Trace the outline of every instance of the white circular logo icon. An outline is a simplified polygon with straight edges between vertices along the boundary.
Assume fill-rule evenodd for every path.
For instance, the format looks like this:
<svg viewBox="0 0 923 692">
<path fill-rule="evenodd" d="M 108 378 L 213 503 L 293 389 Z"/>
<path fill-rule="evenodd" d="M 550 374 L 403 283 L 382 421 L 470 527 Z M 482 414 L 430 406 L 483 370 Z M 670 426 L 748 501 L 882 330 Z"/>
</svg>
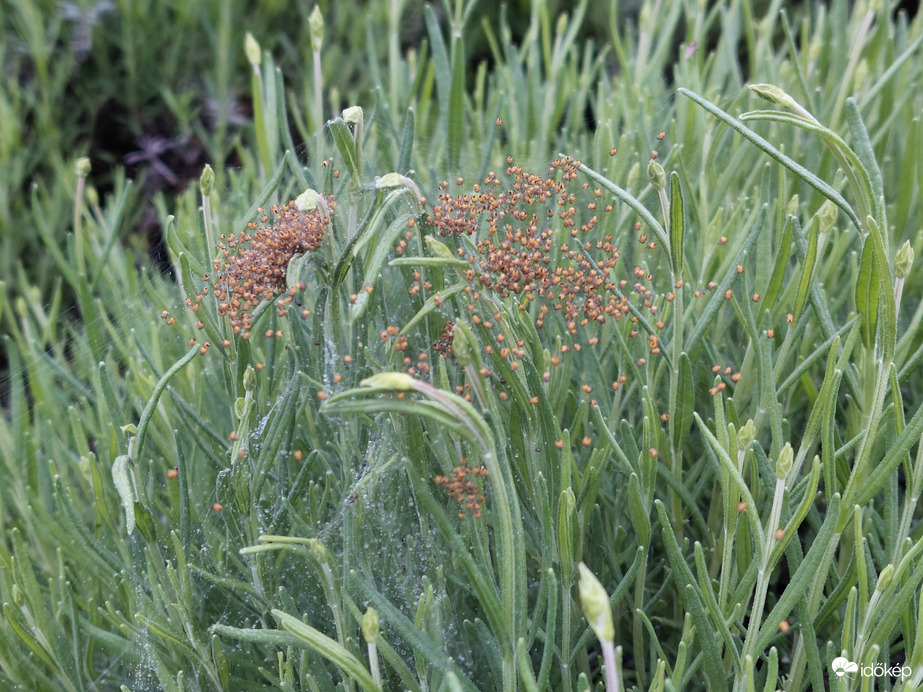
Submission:
<svg viewBox="0 0 923 692">
<path fill-rule="evenodd" d="M 850 661 L 844 657 L 837 657 L 832 661 L 831 666 L 832 670 L 838 677 L 842 677 L 847 673 L 854 673 L 858 672 L 858 664 Z"/>
</svg>

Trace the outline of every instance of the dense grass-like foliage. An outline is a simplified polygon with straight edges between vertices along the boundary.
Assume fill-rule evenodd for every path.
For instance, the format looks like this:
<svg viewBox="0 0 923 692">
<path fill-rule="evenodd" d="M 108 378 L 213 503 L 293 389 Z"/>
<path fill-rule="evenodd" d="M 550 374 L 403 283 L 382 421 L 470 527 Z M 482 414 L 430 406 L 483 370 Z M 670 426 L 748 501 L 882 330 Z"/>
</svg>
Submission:
<svg viewBox="0 0 923 692">
<path fill-rule="evenodd" d="M 923 17 L 909 18 L 886 3 L 831 3 L 794 18 L 774 3 L 758 17 L 749 1 L 698 7 L 668 0 L 643 5 L 636 22 L 587 2 L 557 18 L 535 1 L 523 40 L 515 42 L 505 20 L 481 25 L 476 1 L 431 8 L 373 5 L 387 17 L 386 59 L 367 63 L 371 90 L 354 92 L 358 105 L 330 115 L 329 50 L 356 25 L 307 19 L 299 50 L 268 44 L 269 21 L 217 56 L 229 85 L 251 66 L 248 119 L 234 137 L 216 128 L 199 189 L 155 200 L 173 281 L 123 237 L 137 196 L 119 172 L 101 201 L 86 163 L 51 141 L 53 185 L 20 194 L 38 164 L 10 145 L 0 155 L 21 177 L 7 186 L 0 215 L 31 214 L 31 233 L 4 236 L 5 251 L 33 249 L 29 273 L 6 254 L 0 317 L 5 363 L 1 420 L 0 687 L 33 690 L 251 690 L 917 689 L 923 682 L 923 532 L 917 501 L 923 489 L 923 282 L 912 258 L 921 251 Z M 18 123 L 22 131 L 56 115 L 58 69 L 39 58 L 40 37 L 53 30 L 21 4 L 16 27 L 41 78 L 22 87 L 37 115 Z M 396 28 L 411 19 L 425 26 L 426 46 L 403 51 Z M 839 656 L 861 665 L 906 671 L 874 679 L 830 667 Z M 493 57 L 471 74 L 467 50 L 476 29 Z M 601 45 L 577 39 L 589 21 L 609 31 Z M 240 167 L 221 167 L 232 150 Z M 287 82 L 275 59 L 290 62 Z"/>
</svg>

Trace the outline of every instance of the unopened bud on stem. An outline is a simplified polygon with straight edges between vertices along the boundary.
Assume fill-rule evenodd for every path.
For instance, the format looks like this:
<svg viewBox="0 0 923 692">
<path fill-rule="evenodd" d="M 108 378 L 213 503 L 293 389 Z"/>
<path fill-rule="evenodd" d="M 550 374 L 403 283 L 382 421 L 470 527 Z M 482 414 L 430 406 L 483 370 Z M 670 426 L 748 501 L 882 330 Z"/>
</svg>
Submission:
<svg viewBox="0 0 923 692">
<path fill-rule="evenodd" d="M 786 443 L 780 452 L 779 455 L 776 466 L 776 475 L 779 480 L 785 479 L 790 471 L 794 460 L 794 453 L 790 443 Z"/>
<path fill-rule="evenodd" d="M 905 279 L 910 273 L 914 260 L 914 251 L 909 240 L 906 240 L 897 251 L 894 264 L 895 275 L 897 279 Z"/>
<path fill-rule="evenodd" d="M 749 89 L 758 96 L 766 100 L 789 109 L 793 109 L 795 105 L 794 99 L 779 87 L 771 84 L 763 83 L 749 85 Z"/>
<path fill-rule="evenodd" d="M 895 568 L 893 564 L 889 564 L 881 570 L 876 586 L 876 591 L 883 592 L 887 589 L 894 575 Z"/>
<path fill-rule="evenodd" d="M 363 109 L 359 106 L 352 106 L 343 110 L 342 117 L 345 123 L 355 125 L 362 124 L 364 117 Z"/>
<path fill-rule="evenodd" d="M 838 207 L 827 199 L 822 206 L 819 213 L 819 229 L 821 233 L 827 233 L 832 229 L 836 222 L 838 217 L 839 211 Z"/>
<path fill-rule="evenodd" d="M 363 637 L 366 643 L 371 644 L 376 643 L 379 635 L 379 630 L 380 622 L 378 612 L 373 608 L 369 606 L 362 619 L 361 628 Z"/>
<path fill-rule="evenodd" d="M 257 380 L 256 379 L 255 369 L 251 366 L 248 365 L 243 376 L 243 387 L 246 392 L 251 392 L 255 389 Z"/>
<path fill-rule="evenodd" d="M 214 187 L 215 179 L 215 175 L 214 171 L 210 165 L 206 164 L 200 177 L 200 191 L 203 197 L 209 197 Z"/>
<path fill-rule="evenodd" d="M 737 435 L 738 449 L 745 452 L 755 438 L 756 431 L 754 422 L 750 418 L 740 429 Z"/>
<path fill-rule="evenodd" d="M 582 561 L 578 566 L 580 577 L 578 587 L 581 606 L 587 620 L 600 642 L 612 642 L 614 638 L 614 628 L 610 604 L 607 592 L 594 574 L 593 574 Z"/>
<path fill-rule="evenodd" d="M 471 330 L 466 323 L 459 321 L 455 325 L 453 336 L 452 350 L 459 363 L 463 366 L 475 365 L 475 354 L 477 351 L 477 342 Z"/>
<path fill-rule="evenodd" d="M 360 386 L 373 388 L 390 389 L 398 391 L 407 391 L 413 388 L 413 378 L 406 373 L 394 372 L 378 373 L 360 382 Z"/>
<path fill-rule="evenodd" d="M 252 34 L 253 33 L 247 32 L 245 38 L 245 53 L 249 63 L 255 70 L 261 63 L 261 49 L 259 44 Z"/>
<path fill-rule="evenodd" d="M 789 94 L 779 87 L 771 84 L 762 83 L 747 85 L 750 90 L 762 98 L 776 104 L 793 111 L 800 116 L 813 122 L 818 122 L 807 110 L 791 97 Z"/>
<path fill-rule="evenodd" d="M 665 171 L 662 166 L 653 159 L 649 160 L 647 172 L 650 182 L 655 189 L 659 191 L 664 189 L 666 181 Z"/>
<path fill-rule="evenodd" d="M 325 546 L 319 539 L 308 539 L 308 547 L 316 560 L 321 564 L 327 564 L 329 561 L 329 555 Z"/>
<path fill-rule="evenodd" d="M 309 17 L 308 23 L 309 23 L 310 38 L 313 52 L 319 52 L 322 47 L 324 36 L 324 21 L 323 16 L 318 5 L 315 6 Z"/>
</svg>

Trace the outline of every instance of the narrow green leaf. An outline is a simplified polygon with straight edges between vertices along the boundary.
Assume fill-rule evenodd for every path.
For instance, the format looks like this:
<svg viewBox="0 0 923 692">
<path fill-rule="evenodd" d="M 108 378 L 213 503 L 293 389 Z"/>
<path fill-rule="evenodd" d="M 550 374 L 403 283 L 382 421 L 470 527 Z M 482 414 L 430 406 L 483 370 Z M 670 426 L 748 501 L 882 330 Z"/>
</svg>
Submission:
<svg viewBox="0 0 923 692">
<path fill-rule="evenodd" d="M 768 564 L 770 569 L 774 568 L 788 544 L 801 525 L 815 501 L 815 494 L 820 480 L 820 462 L 816 456 L 812 465 L 807 487 L 802 499 L 785 526 L 783 536 L 776 541 Z"/>
<path fill-rule="evenodd" d="M 40 660 L 57 674 L 60 674 L 60 670 L 53 660 L 33 636 L 20 624 L 14 611 L 13 605 L 9 603 L 4 603 L 2 607 L 5 620 L 19 637 Z"/>
<path fill-rule="evenodd" d="M 651 528 L 651 524 L 648 515 L 643 506 L 643 503 L 640 484 L 637 474 L 632 473 L 629 480 L 628 492 L 629 506 L 629 511 L 632 521 L 633 526 L 637 535 L 639 545 L 646 547 L 649 545 Z"/>
<path fill-rule="evenodd" d="M 342 118 L 337 118 L 328 122 L 327 125 L 333 137 L 336 146 L 343 160 L 345 166 L 351 177 L 351 180 L 359 180 L 361 173 L 359 170 L 359 154 L 357 150 L 353 135 L 349 127 Z"/>
<path fill-rule="evenodd" d="M 892 443 L 886 455 L 875 467 L 864 481 L 861 488 L 857 493 L 854 503 L 860 506 L 865 506 L 884 485 L 905 456 L 920 439 L 923 432 L 923 406 L 922 404 L 901 433 Z"/>
<path fill-rule="evenodd" d="M 406 200 L 410 192 L 406 187 L 390 190 L 379 205 L 359 224 L 357 232 L 343 251 L 334 271 L 332 285 L 335 287 L 340 285 L 351 268 L 357 254 L 370 244 L 376 248 L 373 254 L 377 252 L 386 252 L 392 248 L 394 243 L 387 244 L 383 242 L 378 230 L 388 217 L 391 209 Z M 410 214 L 404 214 L 405 227 Z"/>
<path fill-rule="evenodd" d="M 693 352 L 699 340 L 713 325 L 715 316 L 720 308 L 726 304 L 724 294 L 739 277 L 736 270 L 736 265 L 741 264 L 756 241 L 759 234 L 766 227 L 767 210 L 764 205 L 753 225 L 733 260 L 727 263 L 725 273 L 714 290 L 697 322 L 692 334 L 684 343 L 684 348 L 689 352 Z"/>
<path fill-rule="evenodd" d="M 270 159 L 270 164 L 266 169 L 270 171 L 279 157 L 279 123 L 281 114 L 277 111 L 278 97 L 277 90 L 279 85 L 276 79 L 276 70 L 272 54 L 267 50 L 262 64 L 263 72 L 263 81 L 265 101 L 264 106 L 267 142 Z"/>
<path fill-rule="evenodd" d="M 801 178 L 805 182 L 829 199 L 844 211 L 858 228 L 862 227 L 860 219 L 846 200 L 834 188 L 814 174 L 781 152 L 762 137 L 746 126 L 740 121 L 708 101 L 703 97 L 685 88 L 680 87 L 677 91 L 691 100 L 729 126 L 746 139 Z"/>
<path fill-rule="evenodd" d="M 680 454 L 686 438 L 690 430 L 693 421 L 694 401 L 694 385 L 691 362 L 685 351 L 680 357 L 679 362 L 676 412 L 674 412 L 674 449 Z"/>
<path fill-rule="evenodd" d="M 868 639 L 867 647 L 874 646 L 882 647 L 886 646 L 892 632 L 906 609 L 911 603 L 923 578 L 923 561 L 920 561 L 915 567 L 912 573 L 906 577 L 897 593 L 891 593 L 889 598 L 885 602 L 888 607 L 881 609 L 884 611 L 881 619 L 875 626 Z"/>
<path fill-rule="evenodd" d="M 705 560 L 705 555 L 701 544 L 697 541 L 694 545 L 694 552 L 696 567 L 699 579 L 699 590 L 704 600 L 704 605 L 711 616 L 709 623 L 713 622 L 716 629 L 715 635 L 719 635 L 725 646 L 725 650 L 730 657 L 735 669 L 739 674 L 741 670 L 741 663 L 738 649 L 728 626 L 723 616 L 717 600 Z"/>
<path fill-rule="evenodd" d="M 775 305 L 778 298 L 781 292 L 789 259 L 791 255 L 793 230 L 791 218 L 786 218 L 782 235 L 778 242 L 778 247 L 773 270 L 766 292 L 765 300 L 765 304 L 770 306 Z"/>
<path fill-rule="evenodd" d="M 213 344 L 220 344 L 225 340 L 219 327 L 217 314 L 213 307 L 213 301 L 206 299 L 198 303 L 198 310 L 195 315 L 204 325 L 203 329 Z M 203 281 L 197 277 L 193 276 L 188 256 L 184 253 L 180 253 L 179 260 L 184 291 L 187 292 L 187 298 L 194 303 Z"/>
<path fill-rule="evenodd" d="M 727 690 L 727 676 L 721 658 L 721 652 L 718 644 L 720 638 L 711 625 L 697 591 L 693 585 L 687 584 L 685 588 L 686 600 L 696 628 L 696 637 L 703 654 L 703 664 L 705 676 L 708 681 L 708 690 Z"/>
<path fill-rule="evenodd" d="M 884 189 L 881 172 L 866 128 L 857 104 L 854 98 L 850 97 L 846 99 L 845 109 L 846 119 L 855 149 L 855 153 L 864 178 L 868 180 L 869 190 L 869 198 L 867 207 L 877 223 L 884 223 L 884 209 L 877 208 L 884 197 Z M 887 253 L 888 244 L 885 238 L 884 248 Z"/>
<path fill-rule="evenodd" d="M 271 159 L 266 124 L 265 101 L 262 86 L 261 76 L 255 67 L 251 77 L 252 100 L 254 123 L 254 131 L 257 142 L 257 149 L 260 161 L 265 171 L 272 170 Z"/>
<path fill-rule="evenodd" d="M 415 137 L 415 114 L 413 108 L 409 108 L 406 113 L 396 171 L 403 175 L 407 174 L 411 166 L 412 154 Z"/>
<path fill-rule="evenodd" d="M 437 646 L 388 600 L 369 582 L 356 571 L 350 571 L 349 580 L 352 587 L 360 590 L 378 612 L 382 621 L 387 622 L 390 627 L 418 652 L 429 665 L 444 674 L 451 672 L 456 674 L 465 690 L 477 690 L 470 680 L 459 670 L 456 662 Z"/>
<path fill-rule="evenodd" d="M 670 176 L 671 190 L 670 217 L 670 247 L 674 276 L 677 280 L 681 278 L 683 269 L 683 243 L 685 228 L 685 207 L 684 194 L 678 173 L 674 170 Z"/>
<path fill-rule="evenodd" d="M 412 214 L 402 214 L 397 217 L 377 239 L 373 251 L 365 263 L 365 271 L 361 290 L 357 293 L 355 302 L 349 307 L 349 322 L 354 322 L 362 316 L 379 281 L 380 274 L 389 253 L 393 251 L 399 235 L 407 229 L 408 220 L 412 218 Z"/>
<path fill-rule="evenodd" d="M 423 490 L 421 481 L 412 476 L 417 501 L 426 514 L 436 523 L 446 542 L 450 547 L 471 583 L 483 609 L 488 623 L 497 630 L 502 627 L 502 610 L 500 606 L 497 587 L 490 575 L 485 573 L 473 557 L 462 539 L 450 524 L 443 509 L 428 491 Z"/>
<path fill-rule="evenodd" d="M 856 309 L 860 316 L 861 336 L 867 349 L 871 349 L 874 343 L 876 328 L 879 312 L 878 305 L 879 281 L 872 243 L 872 238 L 870 234 L 866 239 L 860 257 L 860 267 L 855 292 Z"/>
<path fill-rule="evenodd" d="M 65 492 L 60 477 L 55 477 L 54 481 L 56 498 L 65 515 L 66 521 L 61 523 L 74 530 L 67 533 L 75 537 L 81 545 L 84 553 L 94 559 L 94 563 L 102 570 L 107 570 L 113 574 L 117 574 L 123 567 L 118 556 L 107 548 L 103 544 L 90 534 L 83 522 L 76 513 L 69 497 Z"/>
<path fill-rule="evenodd" d="M 807 252 L 801 268 L 801 274 L 797 290 L 795 307 L 794 312 L 794 319 L 797 321 L 801 314 L 807 301 L 814 275 L 814 268 L 816 263 L 820 223 L 819 215 L 815 214 L 809 233 Z"/>
<path fill-rule="evenodd" d="M 728 475 L 746 504 L 747 508 L 744 514 L 750 526 L 751 537 L 756 541 L 755 554 L 762 554 L 763 548 L 763 533 L 756 505 L 749 488 L 738 470 L 736 462 L 732 461 L 727 451 L 696 412 L 694 412 L 694 417 L 699 428 L 717 457 L 721 466 Z"/>
<path fill-rule="evenodd" d="M 443 131 L 448 132 L 449 105 L 451 96 L 452 74 L 450 67 L 449 55 L 438 19 L 431 4 L 425 4 L 424 9 L 425 21 L 432 51 L 432 62 L 435 72 L 435 79 L 440 115 Z"/>
<path fill-rule="evenodd" d="M 887 245 L 883 233 L 874 219 L 870 215 L 866 220 L 866 226 L 869 232 L 878 281 L 878 298 L 875 307 L 880 314 L 880 338 L 881 356 L 888 361 L 892 359 L 896 348 L 897 326 L 896 304 L 893 289 L 894 280 L 892 274 L 886 249 Z"/>
<path fill-rule="evenodd" d="M 840 511 L 840 495 L 836 494 L 829 501 L 825 521 L 813 542 L 809 551 L 791 578 L 782 595 L 772 610 L 764 619 L 758 635 L 754 649 L 758 651 L 764 650 L 778 633 L 778 623 L 788 618 L 797 602 L 804 594 L 810 585 L 826 576 L 818 573 L 826 551 L 835 531 Z"/>
<path fill-rule="evenodd" d="M 867 170 L 857 155 L 842 138 L 830 129 L 796 114 L 770 110 L 750 112 L 741 116 L 741 121 L 754 120 L 762 120 L 786 123 L 818 135 L 833 153 L 849 183 L 860 209 L 864 212 L 875 208 L 873 186 Z"/>
<path fill-rule="evenodd" d="M 803 600 L 797 611 L 799 620 L 804 633 L 804 645 L 810 679 L 815 689 L 823 689 L 823 668 L 825 664 L 822 661 L 818 645 L 818 640 L 816 636 L 814 624 L 811 620 Z"/>
<path fill-rule="evenodd" d="M 407 334 L 421 320 L 436 309 L 437 297 L 439 303 L 443 302 L 452 296 L 464 290 L 468 284 L 464 281 L 460 281 L 434 295 L 430 296 L 416 314 L 402 329 L 401 334 Z"/>
<path fill-rule="evenodd" d="M 461 36 L 456 36 L 452 45 L 452 78 L 450 96 L 448 106 L 447 132 L 448 148 L 448 166 L 450 170 L 458 170 L 463 136 L 465 84 L 466 69 L 464 43 Z"/>
<path fill-rule="evenodd" d="M 381 688 L 376 684 L 368 670 L 360 660 L 337 641 L 327 636 L 296 618 L 278 609 L 272 609 L 271 613 L 280 624 L 280 628 L 293 634 L 299 641 L 299 646 L 313 650 L 336 665 L 345 673 L 359 684 L 364 691 L 380 692 Z"/>
<path fill-rule="evenodd" d="M 222 636 L 260 644 L 280 647 L 300 646 L 301 642 L 297 636 L 286 631 L 267 629 L 256 629 L 248 628 L 244 629 L 218 624 L 214 624 L 211 629 L 216 634 Z"/>
<path fill-rule="evenodd" d="M 665 248 L 669 248 L 670 244 L 667 235 L 662 226 L 645 206 L 635 197 L 599 173 L 585 165 L 580 165 L 579 173 L 585 174 L 638 214 L 645 225 L 649 227 L 657 237 L 659 243 Z"/>
<path fill-rule="evenodd" d="M 694 593 L 698 588 L 697 582 L 681 551 L 664 505 L 660 500 L 655 500 L 654 504 L 660 518 L 663 542 L 669 564 L 673 572 L 673 578 L 677 586 L 677 592 L 685 609 L 691 609 L 690 594 L 684 587 L 690 587 Z M 696 595 L 701 604 L 701 598 Z"/>
<path fill-rule="evenodd" d="M 522 684 L 522 688 L 528 692 L 538 692 L 539 689 L 534 674 L 526 645 L 525 639 L 519 638 L 517 645 L 517 659 L 519 670 L 520 680 Z M 460 683 L 456 689 L 461 689 Z"/>
<path fill-rule="evenodd" d="M 113 483 L 117 490 L 125 513 L 126 522 L 125 526 L 126 532 L 130 537 L 134 529 L 135 525 L 135 511 L 134 509 L 135 499 L 130 478 L 128 466 L 131 461 L 128 455 L 123 454 L 117 457 L 112 466 L 112 477 Z"/>
</svg>

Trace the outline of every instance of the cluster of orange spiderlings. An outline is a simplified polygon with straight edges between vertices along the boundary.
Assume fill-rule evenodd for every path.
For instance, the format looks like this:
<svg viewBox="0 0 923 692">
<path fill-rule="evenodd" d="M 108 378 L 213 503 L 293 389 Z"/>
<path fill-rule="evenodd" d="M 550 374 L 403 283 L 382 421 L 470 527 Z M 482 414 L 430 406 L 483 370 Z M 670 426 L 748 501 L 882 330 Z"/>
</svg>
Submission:
<svg viewBox="0 0 923 692">
<path fill-rule="evenodd" d="M 472 512 L 473 517 L 478 520 L 481 516 L 482 508 L 485 498 L 479 482 L 476 480 L 487 476 L 487 469 L 483 466 L 475 468 L 467 466 L 467 460 L 463 457 L 452 470 L 451 476 L 437 475 L 434 480 L 437 485 L 444 485 L 448 490 L 451 497 L 459 503 L 463 503 L 466 509 Z M 461 519 L 465 517 L 465 511 L 459 511 L 458 516 Z"/>
<path fill-rule="evenodd" d="M 437 341 L 433 345 L 433 350 L 447 359 L 451 356 L 454 360 L 454 354 L 452 350 L 452 344 L 454 336 L 455 326 L 454 322 L 449 321 L 444 324 L 442 333 Z"/>
<path fill-rule="evenodd" d="M 741 372 L 734 372 L 730 366 L 722 368 L 721 364 L 714 364 L 710 371 L 716 375 L 727 377 L 735 384 L 741 380 Z M 722 381 L 709 388 L 709 393 L 713 396 L 726 389 L 726 383 Z"/>
<path fill-rule="evenodd" d="M 398 327 L 391 325 L 380 331 L 379 336 L 381 342 L 386 343 L 390 342 L 394 351 L 404 354 L 402 362 L 406 369 L 406 373 L 412 376 L 421 375 L 427 375 L 431 372 L 431 367 L 429 363 L 429 355 L 425 350 L 418 353 L 416 361 L 409 355 L 410 342 L 405 334 L 401 334 Z M 403 398 L 402 394 L 398 393 L 398 397 Z"/>
<path fill-rule="evenodd" d="M 219 314 L 229 317 L 234 333 L 249 339 L 252 325 L 252 310 L 262 302 L 275 299 L 285 289 L 288 264 L 295 255 L 315 251 L 321 243 L 330 218 L 319 210 L 300 211 L 294 201 L 281 206 L 273 206 L 269 213 L 261 209 L 259 223 L 249 222 L 247 231 L 227 236 L 222 235 L 218 246 L 224 257 L 214 260 L 214 269 L 219 274 L 214 284 L 215 294 L 219 302 Z M 278 313 L 283 316 L 294 297 L 295 290 L 291 289 L 277 303 Z M 332 214 L 335 204 L 332 195 L 327 200 L 328 210 Z M 277 336 L 280 334 L 269 331 L 266 336 Z"/>
<path fill-rule="evenodd" d="M 629 312 L 628 298 L 616 292 L 617 284 L 609 277 L 619 258 L 619 251 L 609 235 L 598 241 L 567 241 L 557 248 L 551 223 L 557 217 L 570 239 L 592 230 L 598 223 L 596 210 L 601 191 L 596 190 L 594 200 L 586 207 L 593 215 L 583 223 L 579 222 L 575 195 L 570 189 L 581 163 L 569 158 L 553 161 L 547 177 L 525 172 L 509 158 L 506 174 L 513 179 L 511 188 L 505 191 L 494 173 L 489 174 L 480 186 L 475 184 L 473 194 L 453 196 L 446 193 L 446 182 L 440 186 L 441 192 L 428 221 L 443 235 L 472 235 L 483 227 L 487 234 L 476 241 L 476 253 L 470 256 L 466 277 L 471 283 L 496 292 L 502 297 L 521 296 L 528 302 L 542 298 L 535 324 L 540 329 L 550 310 L 563 311 L 569 334 L 576 335 L 578 326 L 605 322 L 607 316 L 618 320 Z"/>
</svg>

